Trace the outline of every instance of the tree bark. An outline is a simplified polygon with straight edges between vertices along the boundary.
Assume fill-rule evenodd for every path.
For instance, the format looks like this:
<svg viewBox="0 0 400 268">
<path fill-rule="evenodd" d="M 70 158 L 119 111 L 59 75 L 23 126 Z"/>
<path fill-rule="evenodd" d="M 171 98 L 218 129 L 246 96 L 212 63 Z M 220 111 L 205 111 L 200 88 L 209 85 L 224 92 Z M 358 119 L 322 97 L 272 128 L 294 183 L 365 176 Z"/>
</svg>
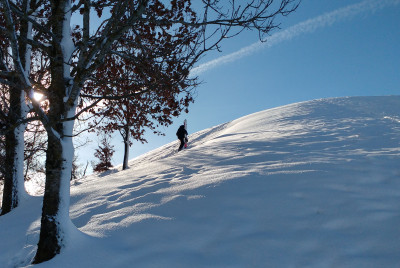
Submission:
<svg viewBox="0 0 400 268">
<path fill-rule="evenodd" d="M 72 168 L 73 145 L 71 137 L 65 137 L 71 135 L 65 135 L 62 139 L 50 134 L 48 137 L 48 145 L 46 157 L 46 181 L 42 212 L 40 236 L 37 252 L 35 258 L 34 263 L 40 263 L 49 260 L 60 253 L 61 248 L 65 245 L 68 234 L 68 228 L 71 223 L 69 216 L 69 202 L 70 180 Z M 72 122 L 62 124 L 65 131 L 69 127 L 64 125 Z"/>
<path fill-rule="evenodd" d="M 10 88 L 10 98 L 9 109 L 7 117 L 7 123 L 10 130 L 5 136 L 6 150 L 5 170 L 2 208 L 1 215 L 7 214 L 19 205 L 21 200 L 25 198 L 26 194 L 24 186 L 24 135 L 26 124 L 20 124 L 19 121 L 26 118 L 27 110 L 25 102 L 25 95 L 22 84 L 17 81 L 14 81 L 16 86 Z M 31 47 L 27 43 L 25 39 L 29 39 L 31 36 L 31 23 L 24 21 L 20 24 L 20 37 L 18 51 L 20 58 L 20 62 L 24 69 L 24 73 L 28 77 L 30 70 Z M 26 12 L 31 4 L 29 0 L 24 0 L 22 6 L 24 11 Z"/>
<path fill-rule="evenodd" d="M 21 125 L 17 125 L 19 120 L 25 117 L 24 115 L 23 106 L 21 102 L 24 101 L 24 93 L 17 88 L 13 88 L 10 93 L 10 109 L 8 115 L 8 124 L 15 129 L 8 132 L 5 137 L 6 146 L 5 147 L 6 152 L 4 182 L 3 198 L 1 216 L 8 213 L 18 206 L 21 200 L 26 194 L 24 186 L 24 176 L 23 172 L 24 164 L 24 136 L 25 124 Z"/>
<path fill-rule="evenodd" d="M 76 101 L 71 106 L 65 103 L 71 91 L 70 67 L 69 63 L 72 52 L 70 25 L 71 12 L 70 14 L 71 4 L 69 0 L 62 1 L 54 1 L 52 4 L 52 15 L 50 19 L 52 27 L 52 31 L 55 36 L 52 42 L 51 60 L 50 69 L 52 80 L 49 89 L 48 99 L 50 104 L 48 116 L 49 120 L 49 125 L 47 129 L 48 139 L 48 146 L 46 154 L 46 179 L 41 221 L 40 237 L 38 245 L 38 249 L 33 263 L 37 264 L 48 260 L 60 253 L 62 247 L 67 243 L 68 231 L 74 228 L 69 218 L 70 186 L 71 170 L 72 172 L 73 148 L 72 138 L 74 121 L 64 121 L 65 118 L 73 118 L 76 111 Z"/>
<path fill-rule="evenodd" d="M 62 146 L 60 141 L 48 134 L 48 146 L 46 156 L 46 180 L 45 189 L 42 212 L 40 236 L 37 253 L 35 257 L 35 264 L 50 259 L 60 252 L 61 245 L 58 240 L 58 226 L 61 224 L 57 218 L 60 202 L 60 197 L 58 193 L 60 192 L 60 181 L 62 161 Z"/>
</svg>

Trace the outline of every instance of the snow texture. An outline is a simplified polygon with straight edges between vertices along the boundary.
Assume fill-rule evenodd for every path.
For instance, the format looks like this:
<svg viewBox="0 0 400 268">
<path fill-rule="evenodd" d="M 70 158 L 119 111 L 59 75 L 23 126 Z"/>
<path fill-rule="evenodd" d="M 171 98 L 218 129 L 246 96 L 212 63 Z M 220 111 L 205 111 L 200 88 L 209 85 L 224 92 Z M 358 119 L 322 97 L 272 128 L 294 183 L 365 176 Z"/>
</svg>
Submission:
<svg viewBox="0 0 400 268">
<path fill-rule="evenodd" d="M 101 176 L 92 176 L 72 186 L 70 216 L 77 229 L 72 225 L 67 245 L 57 257 L 36 267 L 354 267 L 400 267 L 400 96 L 360 97 L 325 99 L 299 103 L 260 112 L 193 134 L 189 137 L 191 142 L 190 148 L 177 153 L 178 142 L 173 142 L 130 161 L 130 169 L 121 172 L 120 168 Z M 40 224 L 41 197 L 30 197 L 30 201 L 8 214 L 0 217 L 0 267 L 27 267 L 35 253 Z"/>
</svg>

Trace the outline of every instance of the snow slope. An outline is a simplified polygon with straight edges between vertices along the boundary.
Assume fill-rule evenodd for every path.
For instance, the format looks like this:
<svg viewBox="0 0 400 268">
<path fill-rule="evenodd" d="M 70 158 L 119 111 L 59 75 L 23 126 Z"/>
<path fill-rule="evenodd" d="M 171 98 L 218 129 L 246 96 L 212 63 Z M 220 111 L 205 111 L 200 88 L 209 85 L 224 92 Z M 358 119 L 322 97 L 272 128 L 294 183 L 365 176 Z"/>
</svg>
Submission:
<svg viewBox="0 0 400 268">
<path fill-rule="evenodd" d="M 191 135 L 189 149 L 176 153 L 178 142 L 173 142 L 131 161 L 129 170 L 111 172 L 98 177 L 93 176 L 71 187 L 71 219 L 80 231 L 73 230 L 62 254 L 39 267 L 400 267 L 400 96 L 360 97 L 323 99 L 289 105 L 256 113 Z M 25 267 L 33 257 L 38 238 L 41 197 L 33 197 L 15 211 L 0 218 L 0 267 Z"/>
</svg>

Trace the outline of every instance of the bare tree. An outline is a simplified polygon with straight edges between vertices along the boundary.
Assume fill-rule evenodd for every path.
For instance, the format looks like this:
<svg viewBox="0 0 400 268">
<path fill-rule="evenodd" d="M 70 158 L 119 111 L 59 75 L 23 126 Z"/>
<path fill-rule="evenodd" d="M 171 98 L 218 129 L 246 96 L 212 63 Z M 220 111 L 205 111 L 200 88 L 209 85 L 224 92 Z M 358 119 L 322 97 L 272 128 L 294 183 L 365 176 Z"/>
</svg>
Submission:
<svg viewBox="0 0 400 268">
<path fill-rule="evenodd" d="M 5 15 L 1 17 L 0 24 L 2 31 L 0 37 L 0 66 L 1 76 L 5 78 L 3 87 L 9 90 L 3 94 L 2 111 L 4 120 L 3 123 L 7 130 L 5 133 L 5 160 L 4 187 L 2 209 L 2 214 L 6 214 L 18 205 L 23 197 L 26 193 L 24 187 L 24 161 L 23 157 L 24 153 L 24 133 L 26 125 L 25 119 L 29 110 L 25 102 L 25 95 L 24 88 L 26 83 L 17 76 L 22 76 L 26 79 L 29 77 L 31 68 L 31 45 L 27 43 L 31 36 L 31 23 L 27 20 L 22 20 L 14 24 L 12 14 L 6 11 L 10 4 L 8 1 L 1 6 Z M 19 1 L 18 4 L 20 11 L 27 16 L 27 12 L 30 6 L 30 1 Z M 8 97 L 8 102 L 4 100 L 4 96 Z"/>
<path fill-rule="evenodd" d="M 1 30 L 7 33 L 4 38 L 8 44 L 12 61 L 12 69 L 0 69 L 6 80 L 16 86 L 9 90 L 21 99 L 24 92 L 29 99 L 32 107 L 46 130 L 48 145 L 46 156 L 46 182 L 42 213 L 40 237 L 34 263 L 39 263 L 50 259 L 60 252 L 62 247 L 67 245 L 68 230 L 71 223 L 69 219 L 69 191 L 73 154 L 73 146 L 72 142 L 74 121 L 85 112 L 107 100 L 115 100 L 134 96 L 145 93 L 157 94 L 159 89 L 171 85 L 177 90 L 172 96 L 178 97 L 180 92 L 190 94 L 190 89 L 196 85 L 196 77 L 190 77 L 189 72 L 202 55 L 211 50 L 220 48 L 222 40 L 235 36 L 245 29 L 255 30 L 262 38 L 278 25 L 274 20 L 281 15 L 286 16 L 297 8 L 298 0 L 254 0 L 242 1 L 228 0 L 224 1 L 202 0 L 195 13 L 189 0 L 134 0 L 130 1 L 102 0 L 89 0 L 73 1 L 69 0 L 31 1 L 29 11 L 9 0 L 0 0 L 2 12 L 4 16 Z M 120 61 L 124 60 L 137 73 L 134 77 L 137 85 L 129 91 L 113 92 L 113 82 L 100 75 L 106 64 L 105 59 L 111 55 L 117 56 Z M 38 78 L 30 76 L 28 72 L 31 66 L 25 65 L 23 49 L 29 46 L 37 50 L 42 58 L 48 59 L 49 64 Z M 46 97 L 49 104 L 47 113 L 33 97 L 34 90 L 40 90 Z M 24 24 L 33 28 L 34 37 L 27 37 L 14 26 Z M 74 13 L 82 15 L 82 27 L 71 28 L 71 17 Z M 100 26 L 93 31 L 90 21 L 93 15 L 90 10 L 95 10 L 101 22 Z M 110 67 L 110 72 L 115 74 L 109 78 L 118 78 L 118 71 Z M 109 11 L 110 17 L 101 16 L 104 10 Z M 18 120 L 25 117 L 18 115 Z M 161 91 L 160 95 L 169 91 Z"/>
</svg>

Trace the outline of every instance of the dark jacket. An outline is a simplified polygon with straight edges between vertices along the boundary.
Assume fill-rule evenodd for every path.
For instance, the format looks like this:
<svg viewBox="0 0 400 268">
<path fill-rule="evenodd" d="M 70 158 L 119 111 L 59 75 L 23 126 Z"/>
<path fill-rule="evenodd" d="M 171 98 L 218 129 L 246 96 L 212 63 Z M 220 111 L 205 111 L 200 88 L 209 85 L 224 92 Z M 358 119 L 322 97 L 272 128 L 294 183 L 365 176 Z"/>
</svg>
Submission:
<svg viewBox="0 0 400 268">
<path fill-rule="evenodd" d="M 178 130 L 176 134 L 178 138 L 178 139 L 182 139 L 186 137 L 188 134 L 184 127 L 184 125 L 181 125 Z"/>
</svg>

